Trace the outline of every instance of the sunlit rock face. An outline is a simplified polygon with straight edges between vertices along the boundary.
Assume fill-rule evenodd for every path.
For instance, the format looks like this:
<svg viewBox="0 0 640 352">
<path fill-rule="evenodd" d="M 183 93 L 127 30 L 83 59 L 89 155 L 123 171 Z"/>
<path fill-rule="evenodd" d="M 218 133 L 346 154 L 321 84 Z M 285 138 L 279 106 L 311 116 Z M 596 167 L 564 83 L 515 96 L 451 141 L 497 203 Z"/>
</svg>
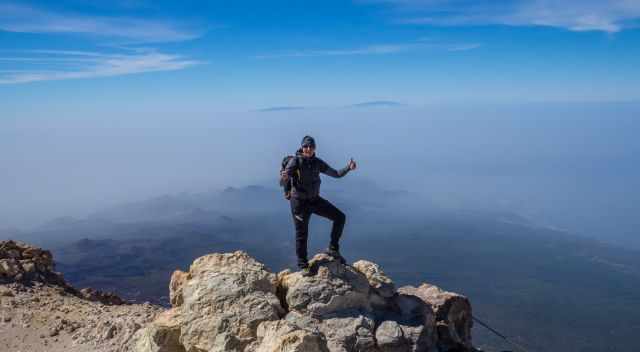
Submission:
<svg viewBox="0 0 640 352">
<path fill-rule="evenodd" d="M 416 287 L 406 286 L 396 290 L 392 281 L 377 264 L 363 260 L 350 265 L 343 265 L 336 259 L 325 254 L 318 254 L 310 262 L 312 275 L 307 277 L 298 272 L 285 271 L 275 274 L 245 252 L 239 251 L 233 253 L 211 254 L 195 259 L 188 272 L 177 271 L 172 275 L 170 286 L 171 309 L 137 332 L 125 348 L 137 352 L 163 351 L 172 352 L 236 351 L 240 352 L 311 351 L 333 352 L 364 351 L 392 352 L 411 351 L 474 351 L 471 341 L 471 307 L 466 297 L 426 284 Z"/>
</svg>

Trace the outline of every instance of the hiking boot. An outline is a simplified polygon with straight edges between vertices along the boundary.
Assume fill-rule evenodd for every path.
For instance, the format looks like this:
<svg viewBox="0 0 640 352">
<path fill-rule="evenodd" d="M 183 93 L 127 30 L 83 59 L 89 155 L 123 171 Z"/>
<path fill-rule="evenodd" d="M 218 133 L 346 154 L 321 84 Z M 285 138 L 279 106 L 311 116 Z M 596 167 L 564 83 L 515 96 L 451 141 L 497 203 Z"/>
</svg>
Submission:
<svg viewBox="0 0 640 352">
<path fill-rule="evenodd" d="M 309 277 L 313 275 L 312 271 L 311 273 L 311 268 L 307 265 L 308 266 L 301 267 L 300 270 L 302 276 L 305 277 Z"/>
<path fill-rule="evenodd" d="M 328 255 L 333 257 L 335 259 L 339 260 L 341 264 L 345 265 L 346 263 L 346 261 L 344 257 L 340 254 L 339 250 L 331 247 L 329 247 L 324 253 Z"/>
</svg>

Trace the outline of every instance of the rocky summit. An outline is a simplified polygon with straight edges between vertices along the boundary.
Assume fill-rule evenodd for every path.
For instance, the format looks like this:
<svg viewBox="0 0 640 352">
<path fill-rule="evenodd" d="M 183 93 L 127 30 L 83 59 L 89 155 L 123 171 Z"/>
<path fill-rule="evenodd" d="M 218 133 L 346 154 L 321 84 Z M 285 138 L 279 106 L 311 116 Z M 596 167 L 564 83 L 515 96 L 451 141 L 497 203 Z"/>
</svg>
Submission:
<svg viewBox="0 0 640 352">
<path fill-rule="evenodd" d="M 122 304 L 116 296 L 89 289 L 77 290 L 64 281 L 61 274 L 53 272 L 53 261 L 49 252 L 19 242 L 3 241 L 0 247 L 0 349 L 10 351 L 28 350 L 33 351 L 194 352 L 230 351 L 245 352 L 310 352 L 365 351 L 382 352 L 427 351 L 476 351 L 471 342 L 471 306 L 467 298 L 426 283 L 417 287 L 407 286 L 396 288 L 393 282 L 378 265 L 363 259 L 348 266 L 325 254 L 318 254 L 310 262 L 312 275 L 306 277 L 297 272 L 286 270 L 276 274 L 245 252 L 209 254 L 196 259 L 187 272 L 175 270 L 169 284 L 171 309 L 147 304 Z"/>
<path fill-rule="evenodd" d="M 310 262 L 312 276 L 306 277 L 297 272 L 285 271 L 275 274 L 246 253 L 239 251 L 234 253 L 212 254 L 195 259 L 188 272 L 175 271 L 170 282 L 171 308 L 137 333 L 127 347 L 130 352 L 188 352 L 233 351 L 254 352 L 336 352 L 359 351 L 394 352 L 425 351 L 474 351 L 470 333 L 472 322 L 471 307 L 467 298 L 461 295 L 444 291 L 433 285 L 423 284 L 418 287 L 407 286 L 396 289 L 392 280 L 374 263 L 362 260 L 346 266 L 326 254 L 318 254 Z"/>
</svg>

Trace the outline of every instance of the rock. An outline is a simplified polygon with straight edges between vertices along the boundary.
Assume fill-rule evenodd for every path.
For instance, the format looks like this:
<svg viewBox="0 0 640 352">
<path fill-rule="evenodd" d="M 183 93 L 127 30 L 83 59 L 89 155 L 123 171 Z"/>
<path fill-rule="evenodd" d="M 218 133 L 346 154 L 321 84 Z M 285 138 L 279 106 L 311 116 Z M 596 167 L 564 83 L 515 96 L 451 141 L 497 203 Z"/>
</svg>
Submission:
<svg viewBox="0 0 640 352">
<path fill-rule="evenodd" d="M 18 241 L 9 240 L 7 241 L 0 241 L 0 283 L 22 282 L 26 284 L 38 282 L 55 284 L 63 287 L 70 292 L 74 291 L 71 286 L 66 283 L 60 274 L 53 272 L 53 260 L 50 252 Z"/>
<path fill-rule="evenodd" d="M 354 268 L 366 277 L 370 285 L 381 297 L 388 298 L 392 297 L 395 293 L 395 287 L 392 280 L 386 276 L 377 264 L 364 260 L 360 260 L 353 264 Z"/>
<path fill-rule="evenodd" d="M 90 301 L 99 302 L 106 305 L 121 305 L 126 303 L 124 300 L 114 293 L 110 292 L 105 292 L 91 288 L 83 288 L 80 292 L 80 296 L 85 299 Z"/>
<path fill-rule="evenodd" d="M 369 292 L 369 285 L 365 276 L 351 267 L 343 265 L 338 261 L 325 254 L 317 254 L 310 262 L 311 271 L 316 274 L 309 277 L 304 277 L 299 273 L 288 273 L 279 277 L 279 281 L 283 286 L 285 293 L 286 304 L 289 309 L 318 316 L 327 315 L 346 310 L 362 310 L 367 311 L 371 309 L 368 298 Z"/>
<path fill-rule="evenodd" d="M 377 327 L 375 335 L 380 352 L 409 352 L 410 350 L 407 341 L 405 340 L 403 332 L 399 324 L 395 321 L 384 321 Z"/>
<path fill-rule="evenodd" d="M 324 337 L 317 332 L 297 328 L 296 326 L 284 320 L 266 321 L 260 324 L 257 332 L 257 336 L 260 343 L 255 347 L 249 349 L 256 352 L 329 352 Z"/>
<path fill-rule="evenodd" d="M 344 311 L 340 314 L 335 316 L 326 316 L 322 319 L 316 318 L 294 311 L 287 314 L 285 320 L 297 327 L 304 330 L 320 332 L 324 336 L 328 350 L 332 352 L 363 351 L 372 351 L 376 349 L 375 340 L 373 332 L 375 323 L 373 317 L 362 313 L 356 310 Z"/>
<path fill-rule="evenodd" d="M 276 295 L 276 276 L 266 270 L 265 266 L 241 251 L 228 254 L 211 254 L 196 259 L 191 266 L 188 275 L 188 280 L 183 284 L 182 293 L 183 297 L 182 312 L 184 323 L 181 328 L 180 341 L 187 351 L 240 351 L 256 340 L 258 327 L 261 322 L 278 319 L 285 313 Z"/>
<path fill-rule="evenodd" d="M 22 269 L 19 264 L 19 262 L 15 259 L 10 257 L 5 259 L 0 259 L 0 275 L 3 275 L 9 277 L 14 277 L 19 274 L 22 270 Z"/>
<path fill-rule="evenodd" d="M 179 270 L 175 270 L 172 274 L 169 287 L 170 291 L 170 302 L 173 307 L 177 307 L 183 304 L 183 297 L 182 293 L 184 282 L 188 279 L 188 274 L 183 272 Z"/>
<path fill-rule="evenodd" d="M 11 289 L 7 287 L 1 287 L 0 285 L 0 297 L 14 297 L 15 295 Z"/>
<path fill-rule="evenodd" d="M 25 273 L 34 273 L 36 270 L 36 266 L 32 261 L 28 260 L 21 260 L 20 263 Z"/>
<path fill-rule="evenodd" d="M 26 259 L 42 257 L 45 252 L 45 251 L 39 248 L 29 246 L 22 251 L 22 257 Z"/>
<path fill-rule="evenodd" d="M 367 351 L 371 351 L 376 349 L 376 345 L 374 335 L 374 329 L 375 323 L 373 317 L 355 313 L 352 315 L 338 316 L 322 320 L 319 329 L 325 336 L 327 340 L 327 345 L 332 352 Z"/>
<path fill-rule="evenodd" d="M 417 288 L 410 286 L 406 286 L 397 290 L 401 293 L 418 297 L 423 301 L 431 306 L 435 315 L 439 350 L 444 351 L 469 351 L 473 350 L 471 338 L 471 328 L 473 324 L 471 306 L 469 300 L 464 296 L 455 293 L 444 291 L 436 286 L 424 283 Z"/>
<path fill-rule="evenodd" d="M 179 310 L 172 309 L 162 313 L 151 323 L 146 327 L 137 331 L 133 337 L 131 344 L 134 352 L 186 352 L 180 341 L 180 332 L 182 321 Z"/>
<path fill-rule="evenodd" d="M 436 347 L 435 315 L 429 304 L 426 303 L 417 297 L 400 293 L 391 299 L 391 305 L 393 308 L 393 312 L 387 312 L 383 317 L 389 320 L 393 320 L 397 322 L 409 347 L 409 351 L 430 351 Z"/>
<path fill-rule="evenodd" d="M 466 345 L 462 335 L 452 336 L 448 329 L 458 323 L 462 316 L 458 304 L 446 303 L 464 296 L 433 290 L 426 286 L 401 288 L 396 292 L 392 282 L 374 262 L 357 261 L 352 268 L 325 254 L 318 254 L 309 262 L 313 276 L 305 277 L 298 272 L 282 271 L 276 276 L 245 252 L 206 255 L 195 260 L 188 272 L 174 271 L 170 285 L 171 309 L 160 315 L 151 323 L 137 332 L 126 346 L 126 351 L 143 352 L 201 352 L 224 351 L 247 352 L 349 352 L 353 351 L 382 352 L 419 352 L 470 351 L 470 337 Z M 444 326 L 448 331 L 439 331 Z"/>
<path fill-rule="evenodd" d="M 8 258 L 16 259 L 20 259 L 21 258 L 21 254 L 19 250 L 15 249 L 10 249 L 6 251 L 6 254 Z"/>
</svg>

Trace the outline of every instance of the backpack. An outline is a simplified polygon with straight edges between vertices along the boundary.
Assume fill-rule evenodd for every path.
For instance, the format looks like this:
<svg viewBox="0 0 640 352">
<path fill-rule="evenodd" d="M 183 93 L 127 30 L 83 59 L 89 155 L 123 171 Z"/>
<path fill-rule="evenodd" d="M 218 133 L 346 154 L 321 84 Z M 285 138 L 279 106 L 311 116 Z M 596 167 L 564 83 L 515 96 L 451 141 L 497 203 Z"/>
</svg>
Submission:
<svg viewBox="0 0 640 352">
<path fill-rule="evenodd" d="M 297 184 L 299 179 L 300 179 L 300 173 L 299 169 L 296 169 L 296 171 L 293 177 L 287 182 L 284 181 L 282 177 L 282 173 L 285 169 L 287 165 L 292 158 L 296 157 L 292 155 L 288 155 L 283 158 L 283 159 L 281 163 L 280 174 L 279 172 L 280 178 L 280 186 L 285 188 L 285 192 L 289 192 L 290 191 L 293 184 Z"/>
</svg>

